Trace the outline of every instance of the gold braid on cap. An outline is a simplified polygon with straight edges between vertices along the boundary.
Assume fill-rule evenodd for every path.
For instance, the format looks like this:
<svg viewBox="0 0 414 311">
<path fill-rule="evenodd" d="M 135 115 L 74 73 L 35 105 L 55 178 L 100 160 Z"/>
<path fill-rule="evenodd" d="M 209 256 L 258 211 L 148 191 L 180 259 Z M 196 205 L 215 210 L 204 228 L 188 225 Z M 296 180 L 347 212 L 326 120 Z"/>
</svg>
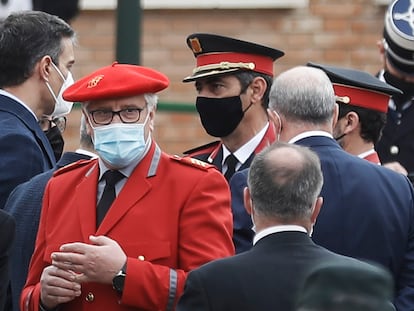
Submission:
<svg viewBox="0 0 414 311">
<path fill-rule="evenodd" d="M 255 64 L 251 62 L 249 63 L 245 63 L 241 62 L 237 63 L 225 62 L 221 62 L 217 64 L 211 64 L 197 67 L 193 70 L 193 74 L 195 74 L 203 71 L 212 70 L 217 70 L 236 69 L 243 69 L 254 70 L 255 68 Z"/>
</svg>

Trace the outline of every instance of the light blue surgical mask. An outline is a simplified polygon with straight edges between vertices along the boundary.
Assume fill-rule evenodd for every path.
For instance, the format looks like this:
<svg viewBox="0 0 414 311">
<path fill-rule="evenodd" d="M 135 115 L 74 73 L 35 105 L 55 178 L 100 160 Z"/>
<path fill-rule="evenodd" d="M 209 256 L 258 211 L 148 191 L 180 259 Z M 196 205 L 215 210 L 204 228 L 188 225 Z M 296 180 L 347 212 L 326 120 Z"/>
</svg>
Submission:
<svg viewBox="0 0 414 311">
<path fill-rule="evenodd" d="M 149 116 L 148 113 L 144 123 L 138 124 L 113 123 L 111 124 L 97 127 L 93 127 L 94 131 L 94 138 L 93 140 L 95 149 L 102 159 L 113 167 L 119 169 L 127 166 L 135 161 L 139 161 L 143 158 L 149 139 L 145 140 L 145 136 L 144 129 Z"/>
</svg>

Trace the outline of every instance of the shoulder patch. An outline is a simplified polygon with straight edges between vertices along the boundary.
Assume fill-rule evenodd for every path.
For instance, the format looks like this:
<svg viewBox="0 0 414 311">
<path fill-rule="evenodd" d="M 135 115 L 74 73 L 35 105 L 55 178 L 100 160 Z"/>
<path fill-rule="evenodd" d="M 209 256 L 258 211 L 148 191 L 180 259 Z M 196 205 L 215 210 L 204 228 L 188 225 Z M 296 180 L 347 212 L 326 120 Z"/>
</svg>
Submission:
<svg viewBox="0 0 414 311">
<path fill-rule="evenodd" d="M 85 166 L 85 165 L 90 163 L 93 159 L 89 160 L 79 160 L 75 162 L 69 164 L 56 170 L 53 174 L 53 176 L 57 176 L 69 171 L 71 171 L 77 168 Z"/>
<path fill-rule="evenodd" d="M 188 157 L 181 157 L 177 155 L 173 155 L 175 156 L 171 156 L 171 159 L 179 162 L 185 165 L 191 166 L 199 169 L 207 171 L 208 169 L 213 167 L 214 169 L 214 166 L 209 164 L 205 162 L 194 158 Z"/>
</svg>

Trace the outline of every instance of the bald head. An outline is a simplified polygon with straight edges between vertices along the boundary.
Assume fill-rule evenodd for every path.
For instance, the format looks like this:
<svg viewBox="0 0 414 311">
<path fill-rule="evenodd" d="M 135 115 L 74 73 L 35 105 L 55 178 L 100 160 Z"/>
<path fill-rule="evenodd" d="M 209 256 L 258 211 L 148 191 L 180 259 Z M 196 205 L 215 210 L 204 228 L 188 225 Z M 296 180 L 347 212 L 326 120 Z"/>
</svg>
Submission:
<svg viewBox="0 0 414 311">
<path fill-rule="evenodd" d="M 248 181 L 248 185 L 256 216 L 267 220 L 271 220 L 279 224 L 295 224 L 303 222 L 309 222 L 312 212 L 312 208 L 320 192 L 323 181 L 319 158 L 314 152 L 305 147 L 280 142 L 276 142 L 255 156 L 249 171 Z"/>
<path fill-rule="evenodd" d="M 275 80 L 271 88 L 270 97 L 269 108 L 284 116 L 287 121 L 292 122 L 305 123 L 318 125 L 331 122 L 334 115 L 335 105 L 335 97 L 333 88 L 331 82 L 325 73 L 320 69 L 303 66 L 298 66 L 284 72 L 279 75 Z"/>
</svg>

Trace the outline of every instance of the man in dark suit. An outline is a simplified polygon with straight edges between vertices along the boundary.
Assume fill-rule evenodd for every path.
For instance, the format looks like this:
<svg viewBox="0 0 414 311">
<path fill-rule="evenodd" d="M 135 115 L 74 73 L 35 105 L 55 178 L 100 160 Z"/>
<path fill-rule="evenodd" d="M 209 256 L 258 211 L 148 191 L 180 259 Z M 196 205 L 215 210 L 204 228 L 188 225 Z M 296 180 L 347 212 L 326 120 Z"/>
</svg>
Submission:
<svg viewBox="0 0 414 311">
<path fill-rule="evenodd" d="M 335 94 L 330 80 L 322 70 L 309 67 L 296 67 L 279 75 L 272 87 L 270 98 L 270 116 L 281 129 L 280 140 L 309 147 L 317 153 L 320 159 L 324 176 L 324 185 L 320 194 L 324 199 L 324 205 L 314 229 L 313 240 L 318 244 L 340 254 L 375 262 L 385 266 L 392 274 L 396 281 L 395 304 L 398 311 L 412 310 L 414 303 L 414 197 L 412 185 L 406 176 L 354 156 L 344 151 L 332 137 L 333 128 L 337 120 L 338 108 L 335 102 Z M 362 81 L 349 87 L 344 87 L 345 95 L 352 100 L 361 99 L 357 86 L 364 88 Z"/>
<path fill-rule="evenodd" d="M 248 179 L 248 187 L 244 191 L 244 200 L 246 208 L 252 217 L 256 232 L 253 249 L 235 256 L 214 261 L 190 272 L 186 282 L 184 293 L 179 302 L 177 311 L 208 311 L 233 311 L 280 310 L 287 311 L 294 310 L 297 294 L 309 272 L 320 262 L 357 261 L 331 252 L 313 243 L 309 236 L 315 223 L 323 201 L 319 195 L 323 181 L 319 158 L 315 153 L 304 147 L 277 142 L 256 155 L 250 168 Z"/>
<path fill-rule="evenodd" d="M 47 183 L 54 173 L 55 169 L 51 169 L 34 177 L 28 181 L 16 187 L 9 196 L 4 209 L 13 216 L 16 222 L 16 236 L 11 251 L 10 271 L 11 279 L 12 307 L 14 311 L 19 311 L 19 298 L 27 277 L 28 269 L 31 257 L 34 250 L 35 242 L 38 229 L 44 191 Z M 93 143 L 90 136 L 87 133 L 85 118 L 82 116 L 80 131 L 80 148 L 73 152 L 65 152 L 57 163 L 56 170 L 79 160 L 88 160 L 96 156 L 93 152 Z"/>
<path fill-rule="evenodd" d="M 15 223 L 12 216 L 0 209 L 0 311 L 9 311 L 9 309 L 5 309 L 7 298 L 7 294 L 8 286 L 10 278 L 9 273 L 9 252 L 14 238 L 15 232 Z"/>
<path fill-rule="evenodd" d="M 44 115 L 58 116 L 69 112 L 72 105 L 61 98 L 61 93 L 72 81 L 70 70 L 74 62 L 73 44 L 74 36 L 74 30 L 62 20 L 54 16 L 41 12 L 27 11 L 10 15 L 0 24 L 0 151 L 0 208 L 4 208 L 5 203 L 11 191 L 18 185 L 28 180 L 32 177 L 54 167 L 56 161 L 51 147 L 38 122 Z"/>
</svg>

